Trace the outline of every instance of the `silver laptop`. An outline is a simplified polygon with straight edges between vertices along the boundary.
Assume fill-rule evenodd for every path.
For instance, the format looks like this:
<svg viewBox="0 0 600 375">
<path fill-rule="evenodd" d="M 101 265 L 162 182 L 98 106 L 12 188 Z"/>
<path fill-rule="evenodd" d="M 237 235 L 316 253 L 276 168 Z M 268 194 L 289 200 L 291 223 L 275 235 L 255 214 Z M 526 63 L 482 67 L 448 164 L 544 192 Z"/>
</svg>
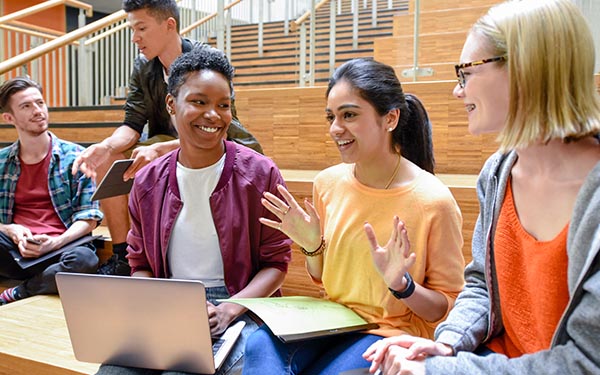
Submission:
<svg viewBox="0 0 600 375">
<path fill-rule="evenodd" d="M 211 338 L 204 285 L 200 281 L 110 276 L 91 274 L 57 273 L 56 280 L 75 357 L 80 361 L 156 369 L 212 374 L 221 366 L 238 338 L 245 324 L 241 321 L 233 325 L 217 339 Z"/>
</svg>

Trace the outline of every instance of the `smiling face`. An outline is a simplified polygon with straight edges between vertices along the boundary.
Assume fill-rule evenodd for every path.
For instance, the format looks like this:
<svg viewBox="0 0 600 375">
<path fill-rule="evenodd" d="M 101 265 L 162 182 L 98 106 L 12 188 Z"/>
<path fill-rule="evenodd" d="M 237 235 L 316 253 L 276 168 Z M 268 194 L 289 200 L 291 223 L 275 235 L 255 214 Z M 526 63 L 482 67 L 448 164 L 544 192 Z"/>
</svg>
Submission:
<svg viewBox="0 0 600 375">
<path fill-rule="evenodd" d="M 355 89 L 346 80 L 340 80 L 331 90 L 327 98 L 326 116 L 330 126 L 329 133 L 339 149 L 343 163 L 372 162 L 381 160 L 380 156 L 390 152 L 391 133 L 387 130 L 391 127 L 395 128 L 398 118 L 393 111 L 383 116 L 379 115 L 369 102 L 360 97 Z"/>
<path fill-rule="evenodd" d="M 181 149 L 180 160 L 186 167 L 195 168 L 211 165 L 221 157 L 224 151 L 223 140 L 226 136 L 228 127 L 232 120 L 231 105 L 231 94 L 229 82 L 222 74 L 209 70 L 191 71 L 179 89 L 176 98 L 169 94 L 167 96 L 167 106 L 174 119 L 174 123 L 179 134 Z"/>
<path fill-rule="evenodd" d="M 34 87 L 29 88 L 16 92 L 9 100 L 8 107 L 10 111 L 3 114 L 4 120 L 14 125 L 19 135 L 37 136 L 46 132 L 48 128 L 48 109 L 40 91 Z"/>
<path fill-rule="evenodd" d="M 457 84 L 453 92 L 455 97 L 463 100 L 468 116 L 469 132 L 475 135 L 500 132 L 504 126 L 508 114 L 509 104 L 509 80 L 507 66 L 495 62 L 464 68 L 463 70 L 466 80 L 464 89 Z M 461 55 L 460 62 L 465 63 L 487 59 L 493 57 L 488 44 L 485 38 L 475 33 L 470 33 L 464 45 Z"/>
<path fill-rule="evenodd" d="M 146 9 L 137 9 L 126 14 L 132 30 L 132 41 L 146 58 L 150 60 L 160 55 L 168 46 L 172 39 L 171 33 L 177 33 L 176 26 L 176 21 L 170 17 L 164 20 L 160 20 L 155 17 Z"/>
</svg>

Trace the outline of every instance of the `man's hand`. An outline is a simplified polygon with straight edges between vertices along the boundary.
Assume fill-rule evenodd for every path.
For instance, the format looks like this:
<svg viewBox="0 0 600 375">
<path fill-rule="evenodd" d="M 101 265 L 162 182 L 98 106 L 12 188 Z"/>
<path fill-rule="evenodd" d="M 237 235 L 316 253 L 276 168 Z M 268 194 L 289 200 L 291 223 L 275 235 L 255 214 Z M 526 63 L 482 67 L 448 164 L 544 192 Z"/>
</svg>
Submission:
<svg viewBox="0 0 600 375">
<path fill-rule="evenodd" d="M 26 238 L 32 238 L 33 236 L 31 232 L 27 227 L 17 224 L 2 225 L 2 230 L 14 243 L 18 245 L 23 242 L 24 242 Z"/>
<path fill-rule="evenodd" d="M 23 246 L 19 246 L 19 250 L 22 256 L 26 258 L 37 258 L 58 248 L 58 237 L 52 237 L 44 234 L 41 234 L 30 237 L 30 238 L 39 243 L 35 243 L 26 239 L 21 242 Z"/>
<path fill-rule="evenodd" d="M 149 163 L 154 160 L 161 156 L 155 145 L 150 145 L 148 146 L 141 146 L 136 148 L 132 153 L 132 159 L 134 159 L 133 163 L 130 166 L 124 173 L 123 177 L 125 181 L 134 178 L 136 172 Z"/>
<path fill-rule="evenodd" d="M 109 147 L 103 143 L 99 143 L 90 146 L 79 155 L 74 161 L 71 172 L 74 175 L 79 170 L 87 176 L 96 179 L 96 169 L 110 158 L 110 147 Z"/>
</svg>

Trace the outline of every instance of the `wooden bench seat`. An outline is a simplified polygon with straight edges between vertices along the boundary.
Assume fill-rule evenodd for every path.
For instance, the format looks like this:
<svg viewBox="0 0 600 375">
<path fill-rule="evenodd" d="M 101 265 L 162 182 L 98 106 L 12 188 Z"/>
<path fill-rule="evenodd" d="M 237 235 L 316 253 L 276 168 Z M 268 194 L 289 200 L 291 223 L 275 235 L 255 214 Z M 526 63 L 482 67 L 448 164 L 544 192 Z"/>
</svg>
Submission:
<svg viewBox="0 0 600 375">
<path fill-rule="evenodd" d="M 13 375 L 30 375 L 35 374 L 58 375 L 94 374 L 100 365 L 77 361 L 74 356 L 61 304 L 58 296 L 39 295 L 0 307 L 0 330 L 2 334 L 2 340 L 0 340 L 0 374 Z"/>
</svg>

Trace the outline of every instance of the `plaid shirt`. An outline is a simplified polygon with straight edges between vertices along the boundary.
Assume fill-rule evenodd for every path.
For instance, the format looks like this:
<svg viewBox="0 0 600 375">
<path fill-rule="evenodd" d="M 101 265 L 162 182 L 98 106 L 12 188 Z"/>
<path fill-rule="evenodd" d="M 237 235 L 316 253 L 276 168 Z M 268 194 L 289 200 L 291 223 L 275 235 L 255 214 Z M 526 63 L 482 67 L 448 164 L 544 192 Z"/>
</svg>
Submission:
<svg viewBox="0 0 600 375">
<path fill-rule="evenodd" d="M 92 180 L 78 171 L 75 176 L 71 174 L 71 168 L 74 161 L 83 148 L 76 144 L 59 139 L 53 134 L 49 132 L 52 140 L 52 155 L 48 170 L 48 186 L 51 200 L 57 214 L 68 229 L 76 220 L 95 220 L 99 223 L 104 218 L 97 201 L 92 202 L 90 198 L 94 192 L 95 186 Z M 19 157 L 19 140 L 0 151 L 0 223 L 7 224 L 12 224 L 15 199 L 15 192 L 21 169 Z"/>
</svg>

